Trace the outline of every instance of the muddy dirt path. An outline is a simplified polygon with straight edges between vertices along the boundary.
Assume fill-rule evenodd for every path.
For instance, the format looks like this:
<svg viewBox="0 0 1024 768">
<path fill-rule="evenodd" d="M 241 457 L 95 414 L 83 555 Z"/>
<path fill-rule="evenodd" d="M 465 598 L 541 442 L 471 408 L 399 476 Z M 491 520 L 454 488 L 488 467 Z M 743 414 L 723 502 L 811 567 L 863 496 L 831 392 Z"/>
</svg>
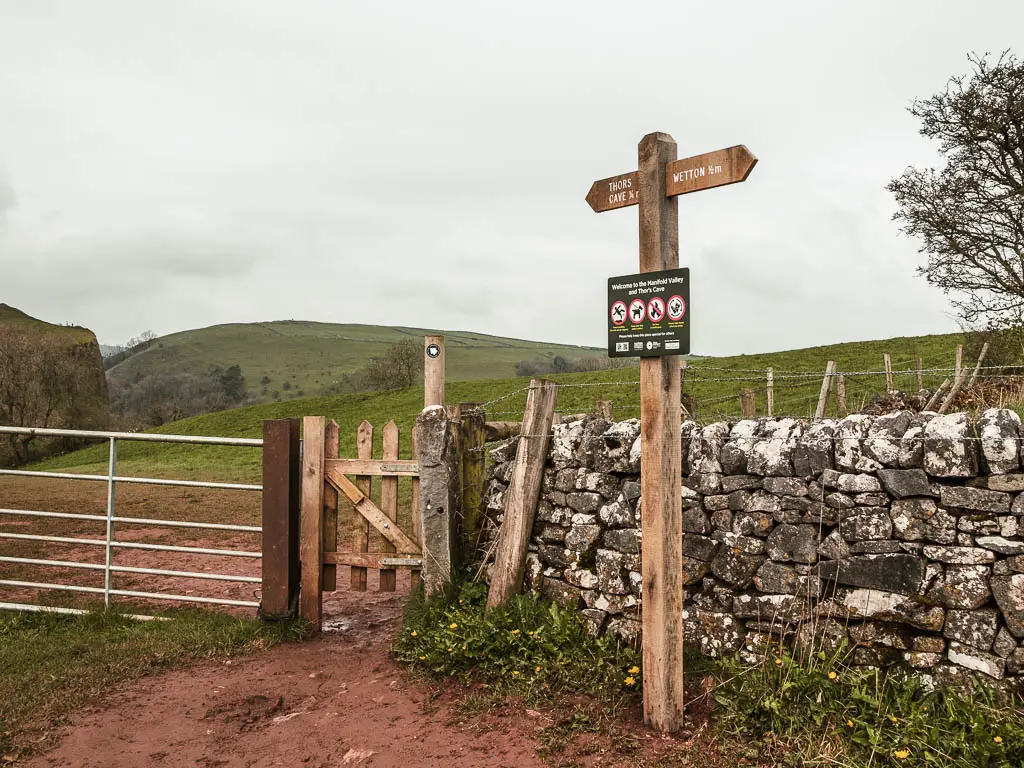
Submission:
<svg viewBox="0 0 1024 768">
<path fill-rule="evenodd" d="M 399 623 L 405 595 L 401 581 L 397 593 L 338 591 L 325 602 L 329 631 L 314 641 L 284 645 L 250 657 L 200 665 L 138 681 L 108 695 L 73 718 L 56 750 L 24 763 L 35 768 L 65 767 L 86 768 L 189 768 L 289 766 L 371 766 L 375 768 L 427 766 L 542 766 L 533 735 L 541 726 L 526 714 L 505 713 L 500 717 L 477 716 L 463 724 L 452 713 L 452 697 L 433 699 L 427 686 L 410 682 L 389 656 L 390 640 Z"/>
</svg>

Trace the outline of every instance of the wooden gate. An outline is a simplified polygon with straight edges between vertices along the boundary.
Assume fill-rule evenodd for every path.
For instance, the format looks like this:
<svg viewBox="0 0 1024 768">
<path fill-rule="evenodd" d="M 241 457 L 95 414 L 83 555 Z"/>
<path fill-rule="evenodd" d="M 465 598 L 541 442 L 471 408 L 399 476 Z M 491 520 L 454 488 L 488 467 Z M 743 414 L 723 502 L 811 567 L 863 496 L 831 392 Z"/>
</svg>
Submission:
<svg viewBox="0 0 1024 768">
<path fill-rule="evenodd" d="M 396 590 L 397 567 L 412 568 L 412 586 L 417 587 L 422 560 L 420 541 L 419 468 L 416 460 L 399 459 L 399 429 L 392 421 L 383 427 L 381 459 L 373 459 L 373 426 L 365 420 L 358 428 L 356 438 L 357 458 L 339 458 L 339 427 L 334 421 L 326 423 L 324 417 L 304 417 L 303 424 L 302 489 L 300 558 L 302 565 L 299 614 L 319 628 L 321 620 L 323 592 L 337 590 L 337 565 L 351 566 L 350 589 L 361 592 L 367 590 L 367 571 L 372 568 L 379 571 L 379 591 Z M 407 494 L 400 494 L 399 478 L 412 478 Z M 404 495 L 409 506 L 400 514 L 400 499 Z"/>
</svg>

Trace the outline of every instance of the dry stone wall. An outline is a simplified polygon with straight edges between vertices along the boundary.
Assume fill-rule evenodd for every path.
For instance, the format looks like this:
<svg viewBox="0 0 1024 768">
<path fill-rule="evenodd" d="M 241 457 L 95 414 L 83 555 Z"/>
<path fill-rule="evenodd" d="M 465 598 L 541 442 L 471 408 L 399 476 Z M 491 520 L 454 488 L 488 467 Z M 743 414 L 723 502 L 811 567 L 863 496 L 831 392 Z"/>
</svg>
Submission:
<svg viewBox="0 0 1024 768">
<path fill-rule="evenodd" d="M 771 641 L 836 644 L 845 639 L 852 646 L 852 662 L 867 665 L 906 664 L 943 683 L 980 675 L 996 679 L 1024 677 L 1024 465 L 1021 420 L 1012 410 L 991 409 L 974 421 L 966 415 L 901 412 L 877 417 L 862 415 L 810 423 L 787 418 L 682 426 L 683 472 L 683 565 L 685 637 L 707 654 L 757 654 Z M 637 419 L 616 423 L 590 417 L 555 426 L 528 558 L 526 586 L 579 609 L 595 632 L 611 632 L 633 642 L 640 633 L 640 428 Z M 516 448 L 515 440 L 491 452 L 490 479 L 486 501 L 490 521 L 499 523 Z"/>
</svg>

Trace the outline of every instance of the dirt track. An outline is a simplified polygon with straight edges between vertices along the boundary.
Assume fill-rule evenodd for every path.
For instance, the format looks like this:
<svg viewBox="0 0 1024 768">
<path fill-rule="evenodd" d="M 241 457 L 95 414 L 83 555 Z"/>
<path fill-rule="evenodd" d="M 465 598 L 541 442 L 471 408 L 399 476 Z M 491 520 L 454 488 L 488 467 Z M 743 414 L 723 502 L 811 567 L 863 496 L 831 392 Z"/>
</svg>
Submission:
<svg viewBox="0 0 1024 768">
<path fill-rule="evenodd" d="M 55 751 L 28 761 L 25 765 L 87 768 L 285 766 L 501 766 L 542 766 L 532 734 L 541 724 L 527 716 L 476 717 L 466 725 L 454 724 L 451 711 L 452 697 L 443 696 L 433 702 L 428 687 L 410 682 L 389 656 L 391 637 L 400 620 L 406 585 L 400 581 L 398 593 L 337 593 L 325 603 L 330 631 L 314 641 L 284 645 L 254 656 L 175 671 L 126 686 L 74 717 Z"/>
</svg>

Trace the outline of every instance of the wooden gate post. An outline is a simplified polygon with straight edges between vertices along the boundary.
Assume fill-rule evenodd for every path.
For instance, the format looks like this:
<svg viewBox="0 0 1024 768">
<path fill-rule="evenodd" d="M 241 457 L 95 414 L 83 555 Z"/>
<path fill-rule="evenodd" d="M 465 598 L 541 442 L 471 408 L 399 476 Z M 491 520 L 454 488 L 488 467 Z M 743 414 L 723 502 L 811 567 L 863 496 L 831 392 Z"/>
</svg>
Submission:
<svg viewBox="0 0 1024 768">
<path fill-rule="evenodd" d="M 463 551 L 469 553 L 476 543 L 480 521 L 480 511 L 485 481 L 485 413 L 476 404 L 472 403 L 460 403 L 462 436 L 461 445 L 462 450 L 461 461 L 462 466 L 461 505 L 463 524 Z"/>
<path fill-rule="evenodd" d="M 443 335 L 426 335 L 424 339 L 424 406 L 444 405 L 445 399 L 445 344 Z"/>
<path fill-rule="evenodd" d="M 453 565 L 457 551 L 456 511 L 458 507 L 459 469 L 458 459 L 453 445 L 450 422 L 443 406 L 433 405 L 425 408 L 417 418 L 414 430 L 416 457 L 419 468 L 419 527 L 418 536 L 422 552 L 422 580 L 427 598 L 441 595 L 452 577 Z"/>
<path fill-rule="evenodd" d="M 321 416 L 308 416 L 303 418 L 302 491 L 300 537 L 301 587 L 299 601 L 299 616 L 311 623 L 315 632 L 321 629 L 322 606 L 324 489 L 325 419 Z"/>
<path fill-rule="evenodd" d="M 264 620 L 274 620 L 295 617 L 299 587 L 299 530 L 300 496 L 299 425 L 297 419 L 265 420 L 263 424 L 262 563 L 261 615 Z"/>
<path fill-rule="evenodd" d="M 644 721 L 662 732 L 677 732 L 682 728 L 684 716 L 683 676 L 683 629 L 681 463 L 680 365 L 678 356 L 640 358 L 641 419 L 642 571 L 642 637 Z M 638 146 L 640 272 L 650 272 L 679 268 L 678 198 L 666 196 L 666 164 L 677 159 L 677 146 L 670 134 L 652 133 L 643 138 Z"/>
</svg>

